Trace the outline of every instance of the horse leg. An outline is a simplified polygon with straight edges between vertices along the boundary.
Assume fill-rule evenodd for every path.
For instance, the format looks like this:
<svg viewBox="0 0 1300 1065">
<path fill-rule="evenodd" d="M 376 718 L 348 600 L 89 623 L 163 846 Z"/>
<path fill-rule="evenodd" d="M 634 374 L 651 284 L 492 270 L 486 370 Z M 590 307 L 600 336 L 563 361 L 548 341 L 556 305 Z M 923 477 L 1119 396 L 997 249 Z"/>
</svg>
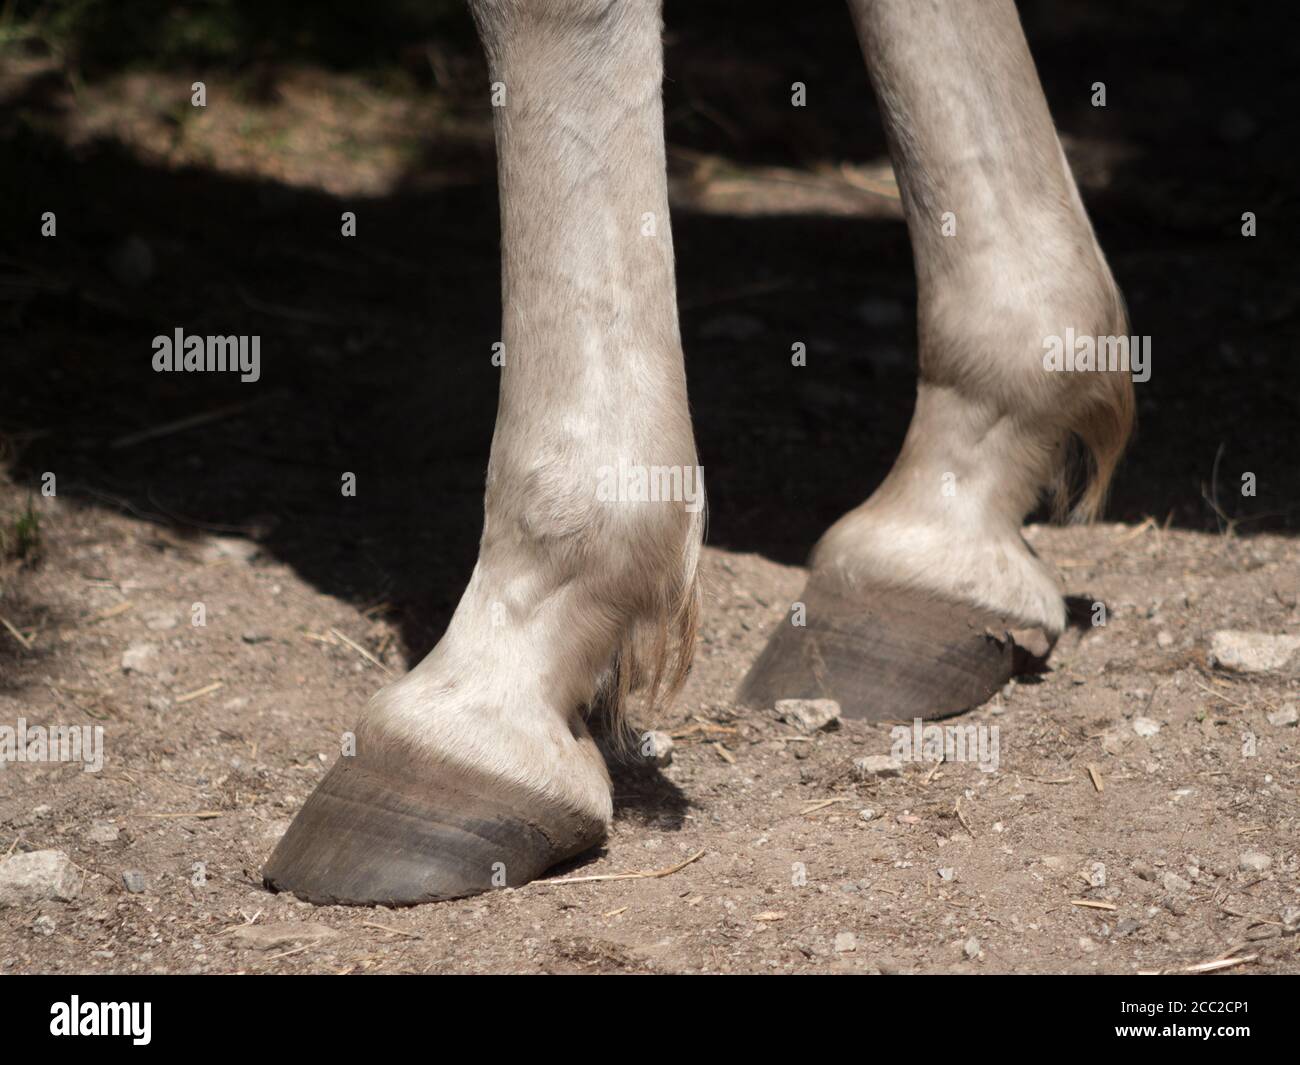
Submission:
<svg viewBox="0 0 1300 1065">
<path fill-rule="evenodd" d="M 849 0 L 880 105 L 913 247 L 918 289 L 919 377 L 914 413 L 900 455 L 877 491 L 828 530 L 814 550 L 804 601 L 806 625 L 780 624 L 742 684 L 740 699 L 757 704 L 785 697 L 831 697 L 840 701 L 846 714 L 893 720 L 956 713 L 985 701 L 1017 669 L 1044 658 L 1066 623 L 1066 609 L 1055 579 L 1023 541 L 1020 524 L 1046 489 L 1068 497 L 1066 461 L 1074 441 L 1081 441 L 1092 473 L 1074 512 L 1085 519 L 1097 512 L 1134 417 L 1132 383 L 1124 372 L 1059 372 L 1044 360 L 1051 337 L 1127 335 L 1123 305 L 1066 164 L 1012 0 Z"/>
<path fill-rule="evenodd" d="M 637 678 L 673 681 L 689 661 L 697 602 L 695 571 L 704 517 L 676 314 L 661 107 L 662 52 L 659 1 L 472 0 L 494 83 L 502 226 L 504 367 L 487 479 L 484 529 L 476 568 L 444 636 L 424 662 L 373 697 L 356 730 L 356 754 L 339 759 L 304 805 L 265 868 L 268 884 L 319 902 L 402 904 L 454 897 L 525 881 L 603 839 L 612 815 L 610 780 L 585 718 L 593 709 L 616 715 L 624 692 Z M 669 480 L 677 492 L 639 491 L 647 475 Z"/>
</svg>

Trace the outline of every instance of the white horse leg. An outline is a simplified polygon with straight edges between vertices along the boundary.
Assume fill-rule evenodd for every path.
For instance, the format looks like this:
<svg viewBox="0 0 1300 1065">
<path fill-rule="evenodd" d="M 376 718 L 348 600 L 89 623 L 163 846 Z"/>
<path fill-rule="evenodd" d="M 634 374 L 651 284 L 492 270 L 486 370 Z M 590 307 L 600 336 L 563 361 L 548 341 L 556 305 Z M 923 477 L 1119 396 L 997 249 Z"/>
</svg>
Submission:
<svg viewBox="0 0 1300 1065">
<path fill-rule="evenodd" d="M 499 102 L 496 123 L 502 215 L 504 369 L 487 479 L 485 522 L 478 563 L 445 635 L 419 667 L 375 695 L 356 730 L 357 755 L 340 759 L 308 800 L 264 870 L 269 885 L 321 902 L 401 904 L 458 896 L 528 880 L 602 840 L 612 815 L 609 776 L 583 718 L 591 707 L 614 711 L 630 682 L 678 679 L 689 661 L 697 601 L 695 574 L 703 517 L 676 315 L 661 109 L 662 62 L 659 1 L 471 0 Z"/>
<path fill-rule="evenodd" d="M 1092 470 L 1075 515 L 1088 518 L 1097 511 L 1132 424 L 1132 380 L 1122 372 L 1059 372 L 1044 368 L 1045 341 L 1050 337 L 1126 335 L 1123 304 L 1095 239 L 1062 152 L 1012 0 L 849 0 L 882 111 L 911 238 L 918 284 L 919 379 L 915 411 L 903 448 L 890 474 L 870 498 L 831 527 L 815 548 L 805 601 L 807 626 L 781 625 L 742 685 L 741 700 L 756 703 L 796 696 L 837 698 L 847 714 L 890 719 L 955 713 L 985 701 L 1025 659 L 1043 659 L 1067 620 L 1055 579 L 1022 541 L 1020 524 L 1045 489 L 1064 487 L 1062 473 L 1073 437 L 1084 444 Z"/>
</svg>

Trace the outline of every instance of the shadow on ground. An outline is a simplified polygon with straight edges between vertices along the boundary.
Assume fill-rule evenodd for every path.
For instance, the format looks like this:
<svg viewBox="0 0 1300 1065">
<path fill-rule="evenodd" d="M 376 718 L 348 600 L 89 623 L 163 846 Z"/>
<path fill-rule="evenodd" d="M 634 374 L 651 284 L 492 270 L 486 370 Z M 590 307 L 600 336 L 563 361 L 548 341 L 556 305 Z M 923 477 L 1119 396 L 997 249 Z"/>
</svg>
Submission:
<svg viewBox="0 0 1300 1065">
<path fill-rule="evenodd" d="M 439 636 L 474 561 L 497 378 L 489 356 L 498 334 L 497 205 L 490 143 L 425 141 L 403 180 L 381 197 L 335 196 L 279 182 L 145 163 L 110 138 L 72 146 L 59 134 L 68 88 L 57 75 L 3 102 L 0 151 L 12 162 L 0 180 L 7 248 L 0 260 L 0 338 L 6 367 L 0 421 L 18 491 L 38 491 L 44 473 L 56 473 L 59 494 L 93 507 L 117 507 L 181 533 L 248 532 L 324 592 L 400 615 L 408 656 L 420 658 Z M 1274 29 L 1262 15 L 1150 1 L 1114 17 L 1038 3 L 1026 7 L 1027 30 L 1098 231 L 1128 299 L 1135 332 L 1152 336 L 1154 375 L 1139 389 L 1141 432 L 1114 491 L 1111 517 L 1204 529 L 1295 529 L 1299 481 L 1293 443 L 1300 392 L 1292 346 L 1300 295 L 1292 260 L 1297 202 L 1287 180 L 1298 120 L 1283 80 L 1254 47 Z M 795 216 L 730 217 L 678 211 L 674 219 L 683 328 L 697 434 L 710 485 L 711 543 L 796 564 L 827 525 L 866 496 L 888 469 L 909 419 L 912 393 L 911 259 L 904 225 L 896 220 Z M 672 146 L 754 164 L 806 167 L 826 159 L 877 159 L 884 147 L 846 13 L 791 22 L 774 3 L 769 18 L 736 20 L 720 4 L 689 10 L 670 4 L 666 105 Z M 261 335 L 263 376 L 257 384 L 151 371 L 151 338 L 181 326 L 188 332 Z M 120 446 L 122 438 L 199 414 L 207 424 Z M 786 106 L 792 80 L 813 86 L 809 109 Z M 343 210 L 361 219 L 355 241 L 338 234 Z M 41 239 L 38 218 L 57 212 L 58 240 Z M 1242 212 L 1257 213 L 1259 237 L 1240 236 Z M 793 342 L 808 344 L 809 366 L 790 367 Z M 1091 84 L 1107 82 L 1108 107 L 1090 106 Z M 356 498 L 340 494 L 343 473 L 356 474 Z M 1241 496 L 1242 474 L 1256 475 L 1257 496 Z M 153 262 L 146 278 L 136 269 L 142 244 Z"/>
</svg>

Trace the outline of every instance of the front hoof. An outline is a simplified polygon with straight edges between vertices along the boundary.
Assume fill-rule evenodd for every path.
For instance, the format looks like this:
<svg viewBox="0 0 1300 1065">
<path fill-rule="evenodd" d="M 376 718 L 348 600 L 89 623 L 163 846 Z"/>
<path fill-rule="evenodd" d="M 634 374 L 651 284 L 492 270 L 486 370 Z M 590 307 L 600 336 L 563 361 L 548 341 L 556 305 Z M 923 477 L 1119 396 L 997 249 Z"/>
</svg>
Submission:
<svg viewBox="0 0 1300 1065">
<path fill-rule="evenodd" d="M 340 758 L 309 797 L 263 869 L 265 886 L 319 904 L 399 906 L 464 897 L 500 887 L 523 885 L 559 863 L 601 843 L 607 830 L 604 821 L 569 809 L 549 799 L 442 762 L 427 762 L 388 751 L 363 763 L 360 756 Z"/>
<path fill-rule="evenodd" d="M 985 702 L 1015 674 L 1041 670 L 1055 640 L 1042 629 L 1026 625 L 980 607 L 905 588 L 874 585 L 850 589 L 814 573 L 805 590 L 806 626 L 780 623 L 740 686 L 737 700 L 750 706 L 772 706 L 777 700 L 789 698 L 827 698 L 837 700 L 845 716 L 881 721 L 941 718 L 968 710 Z"/>
</svg>

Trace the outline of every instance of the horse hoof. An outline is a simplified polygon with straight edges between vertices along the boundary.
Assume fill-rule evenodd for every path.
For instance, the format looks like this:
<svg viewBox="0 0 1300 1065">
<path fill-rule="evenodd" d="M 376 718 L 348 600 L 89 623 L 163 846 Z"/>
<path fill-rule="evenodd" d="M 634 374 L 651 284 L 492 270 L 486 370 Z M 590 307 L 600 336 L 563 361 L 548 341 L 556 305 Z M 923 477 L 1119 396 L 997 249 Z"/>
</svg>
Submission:
<svg viewBox="0 0 1300 1065">
<path fill-rule="evenodd" d="M 785 698 L 827 698 L 837 700 L 844 716 L 879 721 L 943 718 L 981 705 L 1017 673 L 1041 671 L 1055 641 L 1043 629 L 1022 624 L 983 608 L 900 587 L 872 586 L 849 588 L 814 573 L 803 593 L 806 626 L 781 622 L 740 686 L 737 701 L 752 706 L 770 706 Z"/>
<path fill-rule="evenodd" d="M 364 762 L 360 755 L 340 758 L 306 801 L 263 869 L 265 886 L 319 904 L 400 906 L 469 896 L 500 887 L 522 885 L 561 862 L 599 844 L 606 834 L 606 822 L 475 773 L 435 761 L 423 766 L 415 757 L 394 755 L 389 747 L 382 756 Z"/>
</svg>

